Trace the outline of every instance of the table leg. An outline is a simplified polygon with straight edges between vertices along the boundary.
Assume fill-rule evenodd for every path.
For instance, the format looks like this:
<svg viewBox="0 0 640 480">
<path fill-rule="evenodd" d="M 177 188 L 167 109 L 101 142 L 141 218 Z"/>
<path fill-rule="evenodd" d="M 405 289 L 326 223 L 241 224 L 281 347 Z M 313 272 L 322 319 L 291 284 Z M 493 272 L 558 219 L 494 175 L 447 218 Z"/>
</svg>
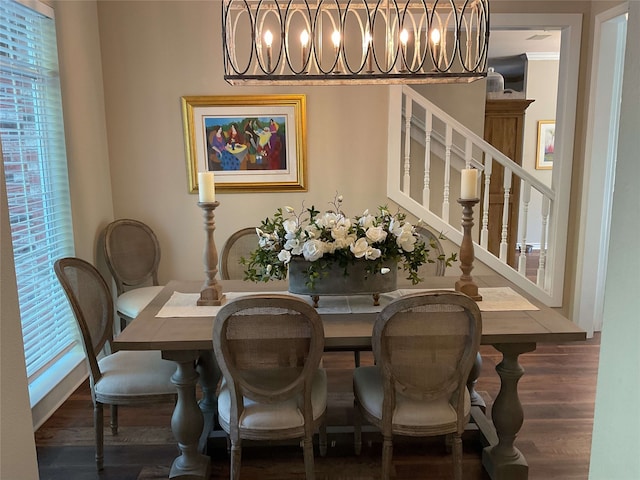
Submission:
<svg viewBox="0 0 640 480">
<path fill-rule="evenodd" d="M 199 444 L 199 451 L 202 453 L 207 453 L 207 444 L 210 433 L 218 427 L 217 416 L 218 412 L 216 390 L 221 374 L 219 367 L 215 359 L 213 350 L 209 350 L 200 352 L 200 356 L 198 360 L 196 369 L 199 375 L 199 382 L 202 392 L 202 397 L 199 402 L 199 406 L 204 416 L 204 426 Z"/>
<path fill-rule="evenodd" d="M 515 439 L 524 421 L 524 416 L 522 406 L 518 397 L 517 384 L 525 371 L 518 362 L 518 356 L 523 353 L 534 351 L 536 347 L 536 343 L 522 343 L 520 344 L 493 344 L 495 348 L 503 354 L 503 359 L 495 368 L 501 379 L 500 391 L 493 404 L 492 411 L 492 417 L 498 439 L 498 443 L 485 448 L 483 452 L 483 465 L 493 480 L 523 480 L 528 478 L 528 465 L 523 455 L 514 445 Z"/>
<path fill-rule="evenodd" d="M 484 400 L 482 397 L 475 389 L 476 384 L 481 372 L 482 366 L 482 357 L 479 351 L 473 366 L 468 377 L 467 384 L 467 388 L 470 395 L 471 405 L 479 407 L 483 412 L 486 412 L 486 405 Z"/>
<path fill-rule="evenodd" d="M 176 371 L 172 378 L 172 382 L 177 388 L 177 400 L 171 422 L 172 430 L 182 454 L 174 460 L 170 471 L 169 478 L 174 479 L 207 480 L 209 476 L 209 457 L 198 452 L 198 442 L 203 430 L 204 421 L 202 412 L 198 405 L 196 397 L 196 386 L 198 375 L 195 368 L 195 364 L 200 352 L 196 351 L 163 351 L 163 358 L 174 361 L 177 365 Z"/>
</svg>

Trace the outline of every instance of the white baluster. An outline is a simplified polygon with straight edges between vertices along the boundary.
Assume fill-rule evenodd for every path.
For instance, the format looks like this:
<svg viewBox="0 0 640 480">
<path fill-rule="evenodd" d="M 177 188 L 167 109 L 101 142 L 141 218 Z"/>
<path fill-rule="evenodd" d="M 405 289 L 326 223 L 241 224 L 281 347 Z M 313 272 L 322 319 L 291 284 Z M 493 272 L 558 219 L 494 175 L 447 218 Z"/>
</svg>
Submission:
<svg viewBox="0 0 640 480">
<path fill-rule="evenodd" d="M 449 214 L 450 177 L 450 168 L 452 140 L 452 127 L 448 123 L 446 126 L 446 137 L 445 144 L 446 142 L 445 159 L 444 182 L 444 192 L 442 208 L 442 218 L 445 222 L 450 223 Z"/>
<path fill-rule="evenodd" d="M 541 237 L 539 264 L 537 272 L 537 285 L 544 289 L 545 277 L 545 269 L 547 250 L 546 238 L 547 232 L 547 227 L 550 208 L 550 202 L 549 198 L 543 195 L 541 212 L 542 214 Z"/>
<path fill-rule="evenodd" d="M 427 111 L 426 113 L 425 132 L 425 152 L 424 171 L 422 203 L 425 208 L 429 210 L 430 204 L 430 167 L 431 139 L 433 124 L 433 117 L 431 113 Z"/>
<path fill-rule="evenodd" d="M 529 205 L 531 197 L 531 185 L 527 182 L 523 180 L 523 190 L 522 203 L 523 201 L 522 233 L 520 241 L 520 254 L 518 264 L 518 270 L 520 274 L 526 277 L 526 262 L 527 264 L 526 246 L 527 226 Z"/>
<path fill-rule="evenodd" d="M 509 202 L 512 181 L 512 171 L 506 168 L 504 170 L 504 181 L 503 185 L 504 189 L 504 198 L 503 213 L 501 237 L 500 250 L 499 259 L 504 263 L 508 262 L 507 261 L 508 243 L 507 245 L 508 232 Z"/>
<path fill-rule="evenodd" d="M 490 183 L 492 171 L 492 166 L 493 160 L 490 154 L 485 154 L 484 177 L 484 184 L 485 186 L 483 194 L 482 213 L 481 240 L 481 245 L 484 249 L 488 249 L 488 237 L 489 207 L 490 187 Z"/>
<path fill-rule="evenodd" d="M 410 195 L 410 173 L 411 131 L 412 109 L 413 101 L 408 97 L 406 97 L 405 114 L 405 125 L 404 166 L 404 172 L 402 190 L 405 195 Z"/>
<path fill-rule="evenodd" d="M 465 143 L 465 168 L 471 168 L 472 152 L 472 145 L 471 138 L 467 136 Z"/>
</svg>

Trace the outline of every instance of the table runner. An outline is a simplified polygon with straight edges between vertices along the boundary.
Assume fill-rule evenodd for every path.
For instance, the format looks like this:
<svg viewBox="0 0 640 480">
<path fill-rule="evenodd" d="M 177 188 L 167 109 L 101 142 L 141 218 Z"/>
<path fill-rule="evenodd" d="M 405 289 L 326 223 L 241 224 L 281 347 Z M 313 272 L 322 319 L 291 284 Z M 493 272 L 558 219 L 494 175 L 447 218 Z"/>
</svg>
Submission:
<svg viewBox="0 0 640 480">
<path fill-rule="evenodd" d="M 349 296 L 320 296 L 317 312 L 321 314 L 376 313 L 380 311 L 392 300 L 411 293 L 430 291 L 435 289 L 401 289 L 380 295 L 380 306 L 374 306 L 371 295 Z M 515 291 L 508 287 L 493 287 L 491 288 L 479 288 L 479 293 L 484 299 L 477 304 L 482 311 L 540 310 Z M 200 297 L 200 293 L 190 293 L 174 292 L 170 298 L 155 316 L 160 318 L 173 317 L 200 317 L 215 316 L 221 307 L 217 306 L 196 306 L 197 301 Z M 272 292 L 225 292 L 227 302 L 240 297 L 259 293 L 288 295 L 300 298 L 312 304 L 310 296 L 292 294 L 286 291 L 276 291 Z"/>
</svg>

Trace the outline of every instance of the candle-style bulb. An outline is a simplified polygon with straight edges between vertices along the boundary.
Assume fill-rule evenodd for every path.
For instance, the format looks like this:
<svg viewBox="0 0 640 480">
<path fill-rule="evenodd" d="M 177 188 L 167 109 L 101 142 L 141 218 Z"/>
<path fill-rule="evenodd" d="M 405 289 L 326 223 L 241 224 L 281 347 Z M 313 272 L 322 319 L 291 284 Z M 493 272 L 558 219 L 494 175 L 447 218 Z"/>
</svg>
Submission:
<svg viewBox="0 0 640 480">
<path fill-rule="evenodd" d="M 373 39 L 370 33 L 367 31 L 365 34 L 363 45 L 363 53 L 367 56 L 368 68 L 367 73 L 373 73 L 373 44 L 372 46 Z"/>
<path fill-rule="evenodd" d="M 435 28 L 431 31 L 430 38 L 431 36 L 431 40 L 434 45 L 438 45 L 440 41 L 440 37 L 441 38 L 439 30 L 436 28 Z"/>
<path fill-rule="evenodd" d="M 264 34 L 264 40 L 266 45 L 267 59 L 267 72 L 271 72 L 272 54 L 272 49 L 273 35 L 270 30 L 266 30 Z"/>
<path fill-rule="evenodd" d="M 340 45 L 341 37 L 340 33 L 338 30 L 334 30 L 334 31 L 331 36 L 332 41 L 335 48 L 338 49 Z"/>
<path fill-rule="evenodd" d="M 406 47 L 409 38 L 409 34 L 407 30 L 405 29 L 403 29 L 400 34 L 400 40 L 404 47 L 405 46 Z"/>
<path fill-rule="evenodd" d="M 306 47 L 309 41 L 309 35 L 306 29 L 302 31 L 300 35 L 300 41 L 303 48 Z"/>
<path fill-rule="evenodd" d="M 303 69 L 306 64 L 307 60 L 307 47 L 309 40 L 309 35 L 306 29 L 303 29 L 300 35 L 301 49 L 301 58 L 303 67 Z"/>
<path fill-rule="evenodd" d="M 265 43 L 267 47 L 271 47 L 272 45 L 273 39 L 273 35 L 270 30 L 266 30 L 264 34 L 264 37 Z"/>
</svg>

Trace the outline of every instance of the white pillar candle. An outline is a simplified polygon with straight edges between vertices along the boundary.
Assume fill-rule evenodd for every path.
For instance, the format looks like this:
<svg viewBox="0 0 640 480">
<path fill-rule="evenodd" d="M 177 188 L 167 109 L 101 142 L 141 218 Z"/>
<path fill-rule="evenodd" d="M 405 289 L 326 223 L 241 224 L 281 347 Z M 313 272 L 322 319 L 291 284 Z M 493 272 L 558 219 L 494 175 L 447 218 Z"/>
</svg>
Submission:
<svg viewBox="0 0 640 480">
<path fill-rule="evenodd" d="M 461 191 L 460 195 L 461 199 L 465 200 L 474 199 L 478 198 L 477 193 L 477 170 L 469 168 L 461 170 Z"/>
<path fill-rule="evenodd" d="M 199 202 L 204 203 L 211 203 L 215 202 L 215 185 L 214 172 L 198 172 L 198 180 Z"/>
</svg>

